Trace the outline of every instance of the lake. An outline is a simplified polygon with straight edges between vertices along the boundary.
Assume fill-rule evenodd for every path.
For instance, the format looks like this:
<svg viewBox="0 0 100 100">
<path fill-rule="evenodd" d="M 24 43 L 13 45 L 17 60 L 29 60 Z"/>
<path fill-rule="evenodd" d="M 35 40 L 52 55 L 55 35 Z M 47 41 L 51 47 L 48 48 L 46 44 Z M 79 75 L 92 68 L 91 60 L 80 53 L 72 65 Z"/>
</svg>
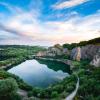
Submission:
<svg viewBox="0 0 100 100">
<path fill-rule="evenodd" d="M 34 59 L 32 60 L 27 60 L 24 62 L 8 70 L 8 72 L 12 73 L 18 76 L 23 79 L 26 83 L 32 86 L 37 87 L 45 88 L 52 84 L 56 83 L 62 80 L 66 77 L 69 76 L 69 66 L 63 63 L 54 61 L 37 60 Z"/>
</svg>

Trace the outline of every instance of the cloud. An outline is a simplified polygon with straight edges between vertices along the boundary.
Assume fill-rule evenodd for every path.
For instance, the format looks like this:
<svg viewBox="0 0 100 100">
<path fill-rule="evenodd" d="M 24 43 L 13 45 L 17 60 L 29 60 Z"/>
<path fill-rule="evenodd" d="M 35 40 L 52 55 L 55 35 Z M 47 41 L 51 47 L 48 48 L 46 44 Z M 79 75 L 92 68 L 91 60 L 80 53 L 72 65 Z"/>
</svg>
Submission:
<svg viewBox="0 0 100 100">
<path fill-rule="evenodd" d="M 2 24 L 0 24 L 0 30 L 6 31 L 7 32 L 16 34 L 20 34 L 20 31 L 19 33 L 17 29 L 17 31 L 13 29 L 11 29 L 7 26 L 5 26 Z"/>
<path fill-rule="evenodd" d="M 40 14 L 41 16 L 41 11 L 39 10 L 33 11 L 26 11 L 19 8 L 21 12 L 22 13 L 20 13 L 16 11 L 16 14 L 11 17 L 3 23 L 0 24 L 0 30 L 5 31 L 3 32 L 8 32 L 8 34 L 12 34 L 11 33 L 17 36 L 17 38 L 13 36 L 12 35 L 7 38 L 3 40 L 3 38 L 2 39 L 2 43 L 0 40 L 0 44 L 4 43 L 7 44 L 5 43 L 26 44 L 32 44 L 49 45 L 57 43 L 67 43 L 78 42 L 84 40 L 88 40 L 93 38 L 98 37 L 100 36 L 100 11 L 99 11 L 92 15 L 86 16 L 85 17 L 81 16 L 76 12 L 75 11 L 70 13 L 68 16 L 71 16 L 75 14 L 75 17 L 68 17 L 66 20 L 62 21 L 44 21 L 44 22 L 39 19 Z M 1 36 L 3 37 L 5 36 Z"/>
<path fill-rule="evenodd" d="M 41 43 L 44 42 L 49 42 L 54 44 L 55 43 L 61 43 L 70 42 L 68 43 L 74 42 L 78 42 L 82 40 L 86 40 L 100 36 L 100 32 L 99 34 L 100 28 L 99 30 L 100 24 L 100 13 L 96 13 L 96 14 L 85 17 L 80 17 L 82 16 L 77 15 L 77 17 L 68 19 L 69 20 L 63 21 L 50 21 L 42 22 L 37 19 L 32 17 L 29 13 L 24 13 L 20 15 L 18 15 L 10 19 L 7 23 L 7 25 L 10 25 L 5 27 L 9 27 L 10 30 L 12 29 L 12 32 L 7 29 L 4 30 L 7 31 L 14 33 L 16 33 L 22 37 L 20 38 L 24 38 L 21 36 L 26 36 L 28 40 L 29 39 L 30 39 L 34 41 L 40 41 Z M 13 31 L 14 30 L 16 31 Z"/>
<path fill-rule="evenodd" d="M 62 2 L 58 2 L 52 6 L 53 8 L 57 9 L 61 9 L 73 7 L 84 3 L 90 0 L 69 0 Z"/>
</svg>

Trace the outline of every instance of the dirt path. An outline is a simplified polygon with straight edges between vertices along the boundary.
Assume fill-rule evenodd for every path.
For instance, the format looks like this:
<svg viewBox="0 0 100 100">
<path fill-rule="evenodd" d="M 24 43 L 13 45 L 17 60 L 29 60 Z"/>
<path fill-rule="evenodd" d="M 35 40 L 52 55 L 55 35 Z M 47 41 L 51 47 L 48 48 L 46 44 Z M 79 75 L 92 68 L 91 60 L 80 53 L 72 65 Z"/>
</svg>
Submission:
<svg viewBox="0 0 100 100">
<path fill-rule="evenodd" d="M 79 77 L 77 75 L 77 81 L 75 90 L 67 97 L 66 98 L 65 100 L 73 100 L 78 90 L 79 86 Z"/>
<path fill-rule="evenodd" d="M 24 100 L 24 98 L 28 98 L 27 91 L 20 89 L 19 88 L 17 92 L 23 99 Z"/>
</svg>

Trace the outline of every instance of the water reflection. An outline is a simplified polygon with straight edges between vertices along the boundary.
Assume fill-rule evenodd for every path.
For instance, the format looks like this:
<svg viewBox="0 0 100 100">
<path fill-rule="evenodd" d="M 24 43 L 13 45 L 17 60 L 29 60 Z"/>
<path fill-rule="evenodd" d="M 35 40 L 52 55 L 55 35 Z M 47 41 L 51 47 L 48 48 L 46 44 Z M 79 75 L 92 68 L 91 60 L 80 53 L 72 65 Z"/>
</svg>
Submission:
<svg viewBox="0 0 100 100">
<path fill-rule="evenodd" d="M 45 65 L 44 62 L 39 61 L 32 59 L 34 60 L 28 60 L 8 70 L 8 72 L 12 73 L 19 76 L 21 78 L 27 83 L 32 86 L 41 87 L 47 87 L 51 84 L 52 84 L 61 80 L 67 76 L 68 76 L 68 73 L 66 72 L 64 72 L 61 70 L 64 66 L 63 67 L 61 63 L 61 66 L 59 66 L 61 69 L 57 71 L 53 69 L 56 69 L 58 65 L 58 63 L 56 62 L 51 62 L 51 65 L 50 64 L 50 60 L 48 65 L 47 62 Z M 50 67 L 54 67 L 55 65 L 55 68 L 51 69 L 50 68 Z M 53 63 L 54 66 L 52 66 Z"/>
</svg>

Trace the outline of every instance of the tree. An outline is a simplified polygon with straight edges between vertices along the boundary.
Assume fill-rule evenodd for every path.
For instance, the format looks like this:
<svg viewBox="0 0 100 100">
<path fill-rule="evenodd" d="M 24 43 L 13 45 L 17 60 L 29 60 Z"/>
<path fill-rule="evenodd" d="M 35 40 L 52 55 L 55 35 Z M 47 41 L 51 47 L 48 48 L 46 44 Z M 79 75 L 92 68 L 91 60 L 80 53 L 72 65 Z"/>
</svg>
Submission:
<svg viewBox="0 0 100 100">
<path fill-rule="evenodd" d="M 58 92 L 57 91 L 53 91 L 51 95 L 52 98 L 54 98 L 58 97 Z"/>
<path fill-rule="evenodd" d="M 20 100 L 17 93 L 16 94 L 18 87 L 18 86 L 15 80 L 16 79 L 10 78 L 6 79 L 0 80 L 0 100 Z"/>
</svg>

